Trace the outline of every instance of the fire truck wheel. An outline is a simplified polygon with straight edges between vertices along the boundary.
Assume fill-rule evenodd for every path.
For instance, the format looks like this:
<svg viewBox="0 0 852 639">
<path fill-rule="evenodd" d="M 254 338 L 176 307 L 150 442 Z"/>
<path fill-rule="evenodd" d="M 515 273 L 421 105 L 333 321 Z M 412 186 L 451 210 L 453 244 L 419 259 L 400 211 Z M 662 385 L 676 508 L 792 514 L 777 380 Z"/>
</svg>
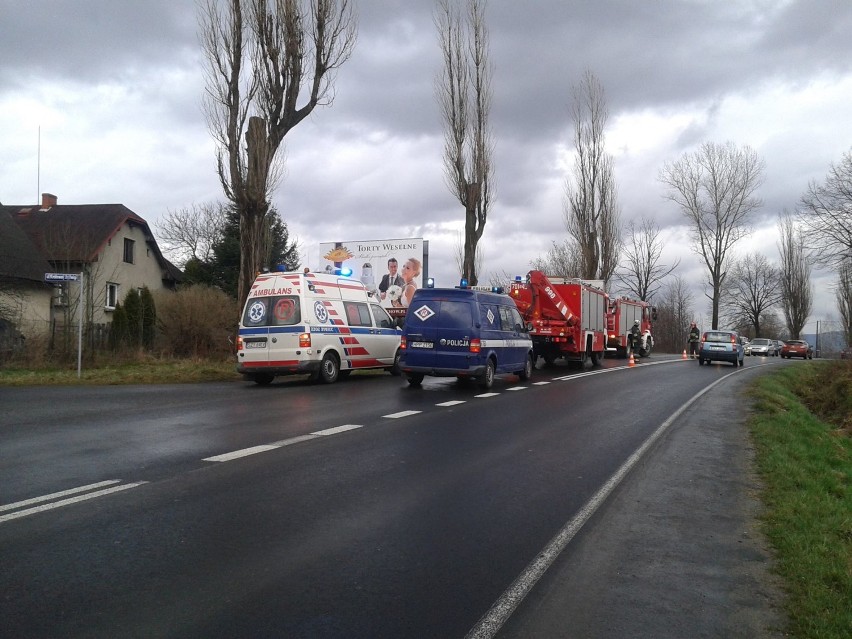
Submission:
<svg viewBox="0 0 852 639">
<path fill-rule="evenodd" d="M 479 380 L 479 386 L 484 390 L 488 390 L 492 387 L 495 374 L 495 365 L 493 359 L 489 359 L 486 364 L 485 371 Z"/>
<path fill-rule="evenodd" d="M 424 375 L 420 373 L 409 373 L 407 376 L 407 380 L 410 386 L 416 386 L 414 387 L 420 386 L 424 378 Z"/>
<path fill-rule="evenodd" d="M 591 361 L 593 366 L 600 366 L 603 358 L 603 353 L 593 352 L 591 354 Z"/>
<path fill-rule="evenodd" d="M 327 384 L 335 383 L 339 375 L 339 363 L 336 355 L 332 352 L 327 352 L 322 359 L 320 367 L 320 377 L 323 382 Z"/>
<path fill-rule="evenodd" d="M 528 380 L 532 376 L 533 366 L 532 358 L 529 354 L 526 358 L 524 369 L 518 373 L 520 380 L 524 381 Z"/>
</svg>

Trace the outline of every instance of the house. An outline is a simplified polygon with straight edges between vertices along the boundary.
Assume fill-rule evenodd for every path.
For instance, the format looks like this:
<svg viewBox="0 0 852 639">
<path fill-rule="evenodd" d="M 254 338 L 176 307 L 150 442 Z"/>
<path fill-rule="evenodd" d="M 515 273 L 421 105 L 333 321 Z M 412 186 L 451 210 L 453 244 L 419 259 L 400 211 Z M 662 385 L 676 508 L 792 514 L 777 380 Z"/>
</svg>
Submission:
<svg viewBox="0 0 852 639">
<path fill-rule="evenodd" d="M 163 289 L 174 289 L 182 276 L 181 272 L 163 256 L 146 221 L 122 204 L 59 205 L 57 196 L 44 192 L 40 206 L 0 206 L 0 316 L 13 323 L 23 336 L 48 335 L 59 325 L 77 324 L 80 282 L 45 283 L 45 273 L 83 274 L 83 303 L 86 324 L 109 324 L 112 320 L 112 312 L 129 291 L 147 286 L 152 292 Z"/>
</svg>

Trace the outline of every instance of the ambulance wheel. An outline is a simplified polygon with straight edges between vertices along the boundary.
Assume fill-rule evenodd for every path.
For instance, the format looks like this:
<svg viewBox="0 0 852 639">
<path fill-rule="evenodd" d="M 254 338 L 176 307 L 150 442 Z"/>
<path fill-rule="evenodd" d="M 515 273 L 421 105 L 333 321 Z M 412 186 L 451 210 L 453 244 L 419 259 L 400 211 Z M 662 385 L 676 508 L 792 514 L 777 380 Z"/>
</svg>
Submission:
<svg viewBox="0 0 852 639">
<path fill-rule="evenodd" d="M 274 374 L 265 373 L 253 374 L 253 380 L 257 385 L 264 386 L 268 385 L 272 382 L 274 378 Z"/>
<path fill-rule="evenodd" d="M 400 353 L 398 349 L 394 358 L 393 364 L 390 369 L 388 369 L 391 375 L 397 376 L 401 376 L 401 370 L 399 366 Z"/>
<path fill-rule="evenodd" d="M 491 388 L 493 384 L 495 373 L 495 365 L 493 359 L 489 359 L 486 364 L 485 371 L 479 380 L 479 385 L 483 390 L 487 390 Z"/>
<path fill-rule="evenodd" d="M 525 364 L 524 369 L 518 373 L 520 380 L 524 381 L 528 380 L 532 376 L 533 366 L 532 357 L 529 355 L 526 356 Z"/>
<path fill-rule="evenodd" d="M 407 376 L 407 380 L 410 386 L 416 386 L 414 387 L 420 386 L 424 378 L 424 375 L 420 373 L 409 373 Z"/>
<path fill-rule="evenodd" d="M 340 370 L 338 375 L 339 379 L 344 379 L 348 377 L 351 373 L 353 369 L 344 369 Z"/>
<path fill-rule="evenodd" d="M 339 366 L 339 362 L 336 355 L 332 352 L 327 352 L 323 357 L 320 366 L 320 378 L 324 383 L 329 384 L 334 383 L 338 378 L 340 370 Z"/>
</svg>

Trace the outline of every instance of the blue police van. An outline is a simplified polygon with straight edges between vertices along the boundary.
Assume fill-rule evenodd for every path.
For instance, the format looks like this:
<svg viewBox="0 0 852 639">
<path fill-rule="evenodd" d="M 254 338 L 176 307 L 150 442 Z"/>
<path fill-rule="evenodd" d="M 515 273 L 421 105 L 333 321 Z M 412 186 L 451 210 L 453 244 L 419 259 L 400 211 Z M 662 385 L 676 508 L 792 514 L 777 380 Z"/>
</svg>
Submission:
<svg viewBox="0 0 852 639">
<path fill-rule="evenodd" d="M 491 388 L 496 374 L 508 373 L 517 375 L 522 380 L 530 379 L 533 369 L 533 346 L 528 331 L 516 306 L 510 297 L 502 293 L 468 287 L 453 288 L 423 288 L 416 291 L 409 305 L 405 319 L 400 347 L 399 368 L 412 386 L 420 385 L 425 376 L 454 376 L 460 379 L 476 379 L 483 389 Z"/>
</svg>

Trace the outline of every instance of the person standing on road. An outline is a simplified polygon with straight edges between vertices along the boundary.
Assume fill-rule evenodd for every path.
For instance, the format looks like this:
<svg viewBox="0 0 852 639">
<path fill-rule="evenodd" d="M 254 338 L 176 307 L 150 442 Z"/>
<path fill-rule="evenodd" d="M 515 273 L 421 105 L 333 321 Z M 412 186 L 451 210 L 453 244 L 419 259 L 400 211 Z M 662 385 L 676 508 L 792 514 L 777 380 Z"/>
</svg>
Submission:
<svg viewBox="0 0 852 639">
<path fill-rule="evenodd" d="M 700 332 L 694 320 L 691 324 L 688 339 L 689 354 L 690 358 L 694 359 L 698 357 L 698 347 L 700 339 Z"/>
</svg>

